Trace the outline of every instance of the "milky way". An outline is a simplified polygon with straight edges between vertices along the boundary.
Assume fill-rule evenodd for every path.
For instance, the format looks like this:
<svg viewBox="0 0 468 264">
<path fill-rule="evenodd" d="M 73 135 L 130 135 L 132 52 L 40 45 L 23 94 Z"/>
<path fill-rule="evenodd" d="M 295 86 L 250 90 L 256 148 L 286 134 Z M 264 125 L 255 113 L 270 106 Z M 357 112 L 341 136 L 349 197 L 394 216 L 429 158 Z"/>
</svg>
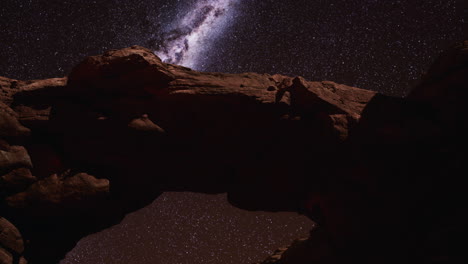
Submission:
<svg viewBox="0 0 468 264">
<path fill-rule="evenodd" d="M 420 78 L 420 74 L 429 66 L 442 50 L 467 37 L 466 0 L 383 1 L 369 0 L 113 0 L 88 1 L 0 0 L 0 76 L 26 80 L 65 76 L 87 56 L 101 54 L 108 50 L 140 45 L 153 49 L 163 59 L 199 70 L 232 73 L 253 72 L 302 76 L 309 80 L 329 80 L 396 96 L 402 96 L 410 91 L 411 82 Z M 215 249 L 215 257 L 224 260 L 215 263 L 241 263 L 260 259 L 277 247 L 289 244 L 292 239 L 305 235 L 292 232 L 299 227 L 309 231 L 309 224 L 300 219 L 275 219 L 268 213 L 249 213 L 230 207 L 223 195 L 207 196 L 192 194 L 164 194 L 150 206 L 127 217 L 122 224 L 83 240 L 64 263 L 82 264 L 153 263 L 170 264 L 166 262 L 155 262 L 165 256 L 175 264 L 184 264 L 178 254 L 187 254 L 181 250 L 188 246 L 190 255 L 184 257 L 185 263 L 209 263 L 213 258 L 210 251 Z M 198 242 L 191 240 L 192 234 L 209 226 L 217 235 L 212 237 L 198 237 Z"/>
<path fill-rule="evenodd" d="M 159 41 L 157 49 L 155 52 L 164 62 L 181 65 L 192 68 L 201 70 L 203 67 L 203 61 L 201 61 L 202 54 L 208 50 L 213 40 L 219 36 L 224 31 L 226 27 L 233 18 L 234 6 L 239 0 L 203 0 L 197 2 L 178 20 L 174 24 L 169 26 L 167 32 L 163 34 L 164 38 Z"/>
</svg>

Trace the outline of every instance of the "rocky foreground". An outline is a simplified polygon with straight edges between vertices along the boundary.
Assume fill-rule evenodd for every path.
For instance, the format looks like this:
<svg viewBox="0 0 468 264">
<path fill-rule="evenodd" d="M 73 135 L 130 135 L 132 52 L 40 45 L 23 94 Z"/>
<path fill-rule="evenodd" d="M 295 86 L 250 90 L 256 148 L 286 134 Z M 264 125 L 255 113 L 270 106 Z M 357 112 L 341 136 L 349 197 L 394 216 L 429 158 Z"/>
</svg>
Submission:
<svg viewBox="0 0 468 264">
<path fill-rule="evenodd" d="M 331 82 L 310 82 L 298 77 L 249 73 L 239 74 L 203 73 L 164 63 L 149 50 L 137 46 L 88 58 L 76 67 L 67 78 L 27 81 L 0 78 L 0 264 L 58 263 L 80 238 L 120 222 L 125 215 L 149 204 L 164 191 L 183 190 L 210 193 L 228 192 L 229 202 L 238 207 L 250 210 L 295 211 L 305 214 L 317 222 L 319 227 L 312 231 L 309 239 L 296 241 L 293 245 L 277 252 L 263 263 L 460 263 L 464 256 L 465 217 L 466 175 L 465 136 L 467 132 L 468 44 L 466 40 L 441 56 L 421 82 L 406 98 L 395 98 Z"/>
</svg>

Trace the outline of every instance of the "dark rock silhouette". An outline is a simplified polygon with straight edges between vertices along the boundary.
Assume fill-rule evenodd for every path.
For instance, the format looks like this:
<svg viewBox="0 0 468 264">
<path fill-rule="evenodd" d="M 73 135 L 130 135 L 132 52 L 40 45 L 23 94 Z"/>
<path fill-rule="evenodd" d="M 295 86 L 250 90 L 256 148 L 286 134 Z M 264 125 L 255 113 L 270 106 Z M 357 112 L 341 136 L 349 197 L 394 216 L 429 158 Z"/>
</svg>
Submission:
<svg viewBox="0 0 468 264">
<path fill-rule="evenodd" d="M 277 255 L 275 260 L 267 260 L 263 263 L 312 263 L 309 259 L 328 251 L 333 253 L 314 263 L 463 263 L 467 255 L 462 242 L 467 234 L 464 198 L 467 181 L 465 142 L 464 138 L 467 132 L 467 105 L 463 102 L 467 95 L 468 77 L 468 41 L 464 41 L 440 56 L 417 87 L 406 98 L 400 99 L 377 95 L 368 103 L 357 126 L 353 128 L 336 157 L 339 166 L 328 168 L 323 176 L 329 181 L 319 193 L 311 192 L 306 206 L 321 213 L 321 228 L 326 230 L 327 235 L 319 245 L 315 242 L 320 235 L 312 233 L 310 238 Z M 296 256 L 304 256 L 299 261 Z"/>
<path fill-rule="evenodd" d="M 0 217 L 0 230 L 21 230 L 14 235 L 18 246 L 25 241 L 25 249 L 11 247 L 11 239 L 0 235 L 0 263 L 23 263 L 25 258 L 31 263 L 57 263 L 82 237 L 117 223 L 127 214 L 147 205 L 164 191 L 227 192 L 230 202 L 238 207 L 251 210 L 296 211 L 307 215 L 319 223 L 309 239 L 298 242 L 266 263 L 436 263 L 458 263 L 462 248 L 457 242 L 464 228 L 463 195 L 466 184 L 464 169 L 463 138 L 467 131 L 464 104 L 467 80 L 466 41 L 441 57 L 418 87 L 406 98 L 392 98 L 374 92 L 329 82 L 309 82 L 300 77 L 293 78 L 281 75 L 204 73 L 164 63 L 149 50 L 136 46 L 88 58 L 76 67 L 68 77 L 33 81 L 19 81 L 0 77 Z"/>
</svg>

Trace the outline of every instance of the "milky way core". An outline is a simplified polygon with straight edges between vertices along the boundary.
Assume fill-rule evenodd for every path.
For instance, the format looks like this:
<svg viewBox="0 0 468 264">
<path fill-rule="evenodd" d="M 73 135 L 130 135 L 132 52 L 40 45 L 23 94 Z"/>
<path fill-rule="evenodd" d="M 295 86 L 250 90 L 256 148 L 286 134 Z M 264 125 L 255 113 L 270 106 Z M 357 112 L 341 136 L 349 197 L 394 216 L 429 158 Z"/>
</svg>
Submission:
<svg viewBox="0 0 468 264">
<path fill-rule="evenodd" d="M 199 70 L 203 70 L 203 53 L 208 51 L 213 42 L 226 28 L 229 23 L 233 18 L 235 10 L 234 4 L 241 0 L 203 0 L 197 2 L 175 22 L 168 27 L 163 39 L 161 39 L 155 52 L 164 62 L 168 63 L 181 65 Z"/>
</svg>

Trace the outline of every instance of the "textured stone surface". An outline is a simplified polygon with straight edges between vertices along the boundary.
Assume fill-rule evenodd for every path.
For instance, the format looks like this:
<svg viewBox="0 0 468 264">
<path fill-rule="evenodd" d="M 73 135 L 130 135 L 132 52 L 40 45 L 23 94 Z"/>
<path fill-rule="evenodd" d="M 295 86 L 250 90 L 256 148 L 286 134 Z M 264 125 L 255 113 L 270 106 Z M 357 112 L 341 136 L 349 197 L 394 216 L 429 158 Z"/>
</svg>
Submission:
<svg viewBox="0 0 468 264">
<path fill-rule="evenodd" d="M 399 99 L 377 95 L 369 102 L 363 112 L 358 126 L 353 129 L 342 150 L 340 166 L 328 170 L 328 191 L 319 195 L 311 193 L 308 206 L 311 213 L 315 208 L 319 208 L 321 220 L 337 248 L 345 258 L 366 263 L 433 263 L 437 261 L 444 263 L 460 263 L 464 250 L 460 244 L 466 229 L 462 223 L 467 220 L 463 213 L 464 187 L 467 183 L 465 162 L 467 157 L 464 150 L 467 146 L 464 139 L 468 129 L 466 116 L 468 111 L 465 101 L 468 81 L 467 73 L 468 63 L 466 55 L 466 41 L 441 56 L 418 87 L 407 98 Z"/>
<path fill-rule="evenodd" d="M 268 261 L 280 263 L 431 263 L 438 259 L 448 259 L 448 263 L 457 263 L 461 250 L 456 243 L 466 220 L 463 214 L 464 172 L 463 140 L 468 131 L 466 123 L 466 41 L 442 56 L 421 83 L 408 98 L 392 98 L 372 92 L 327 81 L 309 82 L 300 77 L 247 73 L 241 74 L 201 73 L 182 67 L 163 63 L 149 50 L 137 46 L 87 58 L 73 70 L 68 78 L 28 81 L 0 79 L 0 214 L 14 223 L 28 242 L 26 256 L 32 263 L 57 263 L 81 237 L 117 223 L 127 214 L 149 204 L 163 191 L 227 192 L 231 203 L 241 208 L 253 210 L 296 211 L 306 214 L 320 224 L 319 232 L 312 232 L 311 237 L 281 251 Z M 9 261 L 10 248 L 0 244 L 4 252 L 2 260 Z"/>
<path fill-rule="evenodd" d="M 21 235 L 14 225 L 4 218 L 0 216 L 0 263 L 11 264 L 16 264 L 16 260 L 20 258 L 23 253 L 24 249 L 24 245 L 23 240 Z"/>
<path fill-rule="evenodd" d="M 250 73 L 241 74 L 201 73 L 182 67 L 163 63 L 150 51 L 141 47 L 132 47 L 88 58 L 76 67 L 68 78 L 26 81 L 0 79 L 1 96 L 0 129 L 0 178 L 2 215 L 14 220 L 30 242 L 27 257 L 37 262 L 56 262 L 83 236 L 120 221 L 125 214 L 145 206 L 165 190 L 187 190 L 207 192 L 228 192 L 230 201 L 241 208 L 271 210 L 298 210 L 305 195 L 304 184 L 316 178 L 308 179 L 308 166 L 320 165 L 324 153 L 331 153 L 347 137 L 349 129 L 357 123 L 362 110 L 376 93 L 331 82 L 309 82 L 299 77 Z M 284 178 L 285 172 L 291 172 L 290 177 Z"/>
<path fill-rule="evenodd" d="M 0 244 L 2 247 L 18 254 L 22 253 L 24 249 L 22 238 L 19 232 L 16 228 L 15 226 L 14 226 L 4 218 L 0 218 Z"/>
<path fill-rule="evenodd" d="M 0 264 L 13 264 L 13 258 L 11 254 L 12 253 L 10 253 L 4 249 L 0 247 Z"/>
<path fill-rule="evenodd" d="M 340 263 L 337 257 L 334 255 L 333 248 L 328 239 L 327 234 L 323 229 L 314 229 L 311 233 L 309 238 L 298 239 L 294 241 L 286 247 L 277 249 L 273 254 L 263 261 L 257 264 L 321 264 Z"/>
<path fill-rule="evenodd" d="M 20 124 L 18 120 L 18 114 L 11 109 L 6 105 L 0 101 L 0 137 L 4 138 L 7 137 L 17 137 L 26 136 L 29 134 L 30 130 Z"/>
<path fill-rule="evenodd" d="M 55 174 L 44 179 L 38 181 L 33 184 L 26 190 L 11 196 L 6 199 L 6 202 L 8 206 L 19 208 L 24 208 L 29 207 L 39 211 L 41 203 L 63 205 L 70 203 L 78 202 L 84 199 L 100 195 L 105 196 L 109 191 L 109 181 L 105 179 L 97 179 L 89 174 L 82 173 L 70 176 L 64 175 L 59 176 Z"/>
<path fill-rule="evenodd" d="M 2 199 L 2 214 L 14 219 L 30 241 L 29 257 L 34 261 L 55 262 L 82 236 L 118 222 L 127 213 L 145 206 L 165 190 L 188 190 L 206 192 L 227 192 L 231 202 L 242 208 L 269 210 L 299 210 L 306 193 L 306 183 L 318 180 L 318 176 L 309 177 L 310 167 L 320 165 L 324 159 L 324 153 L 332 153 L 340 143 L 347 138 L 349 129 L 357 123 L 362 110 L 376 93 L 331 82 L 309 82 L 300 77 L 294 78 L 285 76 L 250 73 L 241 74 L 201 73 L 182 67 L 163 63 L 149 50 L 137 46 L 87 58 L 73 70 L 69 77 L 43 80 L 21 81 L 1 78 L 2 100 L 1 125 L 2 147 L 0 156 Z"/>
<path fill-rule="evenodd" d="M 306 206 L 310 216 L 318 221 L 321 226 L 318 233 L 311 232 L 310 239 L 295 242 L 289 246 L 278 250 L 261 264 L 274 263 L 280 264 L 323 263 L 462 263 L 465 253 L 462 241 L 466 235 L 464 207 L 464 188 L 467 184 L 465 162 L 467 157 L 463 150 L 467 148 L 464 138 L 468 130 L 466 117 L 468 110 L 464 102 L 467 95 L 468 73 L 467 41 L 456 45 L 438 58 L 421 82 L 407 98 L 400 99 L 377 95 L 367 105 L 358 124 L 350 133 L 335 161 L 341 165 L 326 169 L 327 189 L 319 192 L 310 192 Z"/>
</svg>

